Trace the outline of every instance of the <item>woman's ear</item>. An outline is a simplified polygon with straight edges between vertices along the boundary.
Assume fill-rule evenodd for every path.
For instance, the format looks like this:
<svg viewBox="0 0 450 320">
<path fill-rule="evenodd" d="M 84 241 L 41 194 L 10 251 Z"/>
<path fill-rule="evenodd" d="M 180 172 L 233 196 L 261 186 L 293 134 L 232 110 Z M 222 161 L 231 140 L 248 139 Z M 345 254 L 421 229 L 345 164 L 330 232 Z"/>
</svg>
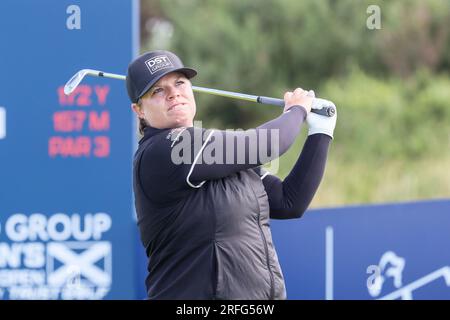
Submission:
<svg viewBox="0 0 450 320">
<path fill-rule="evenodd" d="M 134 103 L 132 103 L 131 106 L 132 109 L 137 115 L 140 119 L 144 119 L 145 118 L 145 114 L 142 109 L 138 104 Z"/>
</svg>

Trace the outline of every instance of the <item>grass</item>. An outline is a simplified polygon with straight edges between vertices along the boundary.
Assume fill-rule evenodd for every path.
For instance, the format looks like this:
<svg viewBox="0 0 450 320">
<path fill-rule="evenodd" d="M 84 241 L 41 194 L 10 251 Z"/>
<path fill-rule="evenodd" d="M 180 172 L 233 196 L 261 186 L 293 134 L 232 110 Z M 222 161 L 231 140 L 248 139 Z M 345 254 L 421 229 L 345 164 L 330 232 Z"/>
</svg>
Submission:
<svg viewBox="0 0 450 320">
<path fill-rule="evenodd" d="M 400 202 L 430 199 L 450 198 L 450 146 L 443 150 L 441 155 L 424 157 L 413 159 L 409 158 L 399 159 L 373 159 L 360 157 L 350 160 L 343 160 L 333 148 L 333 142 L 330 148 L 324 176 L 310 207 L 324 207 L 360 204 L 368 204 L 392 202 Z M 305 135 L 299 137 L 289 151 L 280 158 L 279 170 L 277 176 L 284 178 L 292 168 L 300 153 L 305 139 Z"/>
</svg>

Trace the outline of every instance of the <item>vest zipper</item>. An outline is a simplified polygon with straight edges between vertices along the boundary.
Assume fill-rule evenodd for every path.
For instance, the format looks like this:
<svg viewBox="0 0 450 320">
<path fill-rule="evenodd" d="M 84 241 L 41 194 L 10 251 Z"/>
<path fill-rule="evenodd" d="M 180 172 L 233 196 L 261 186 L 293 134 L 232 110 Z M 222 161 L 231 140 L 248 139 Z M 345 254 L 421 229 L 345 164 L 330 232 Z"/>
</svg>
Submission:
<svg viewBox="0 0 450 320">
<path fill-rule="evenodd" d="M 273 300 L 274 298 L 274 278 L 271 270 L 269 258 L 268 248 L 266 239 L 263 232 L 262 228 L 260 224 L 260 211 L 258 214 L 258 225 L 260 233 L 264 243 L 264 246 L 266 258 L 266 262 L 268 270 L 270 277 L 271 286 L 270 287 L 270 299 Z"/>
</svg>

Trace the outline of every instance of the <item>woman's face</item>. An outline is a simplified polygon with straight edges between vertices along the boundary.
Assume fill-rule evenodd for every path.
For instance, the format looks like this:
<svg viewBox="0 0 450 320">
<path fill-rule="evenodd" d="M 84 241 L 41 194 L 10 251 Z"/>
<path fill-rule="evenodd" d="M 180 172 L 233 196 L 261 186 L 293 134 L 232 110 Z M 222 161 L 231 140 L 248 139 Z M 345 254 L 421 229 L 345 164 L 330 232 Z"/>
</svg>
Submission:
<svg viewBox="0 0 450 320">
<path fill-rule="evenodd" d="M 172 72 L 161 78 L 141 99 L 140 104 L 132 104 L 132 108 L 139 118 L 145 119 L 150 126 L 161 129 L 164 128 L 189 127 L 193 126 L 193 121 L 196 111 L 196 105 L 190 81 L 181 73 L 176 72 Z"/>
</svg>

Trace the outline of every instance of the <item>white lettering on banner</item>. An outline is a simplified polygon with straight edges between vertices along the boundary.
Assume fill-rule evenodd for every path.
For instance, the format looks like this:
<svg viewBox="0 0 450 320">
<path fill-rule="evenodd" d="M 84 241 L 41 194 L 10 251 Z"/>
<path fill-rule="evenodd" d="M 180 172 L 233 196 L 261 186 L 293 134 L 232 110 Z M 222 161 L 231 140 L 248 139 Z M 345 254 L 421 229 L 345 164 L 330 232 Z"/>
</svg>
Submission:
<svg viewBox="0 0 450 320">
<path fill-rule="evenodd" d="M 45 271 L 41 270 L 0 270 L 0 287 L 25 286 L 41 285 L 45 285 L 45 281 L 46 277 Z"/>
<path fill-rule="evenodd" d="M 70 287 L 66 287 L 61 290 L 61 295 L 62 299 L 66 300 L 81 299 L 79 300 L 86 299 L 101 299 L 105 297 L 109 290 L 109 288 L 101 287 L 93 288 L 95 287 L 87 286 L 82 284 L 76 289 Z"/>
<path fill-rule="evenodd" d="M 112 247 L 111 242 L 102 240 L 106 232 L 111 229 L 112 219 L 107 213 L 100 213 L 74 214 L 57 213 L 50 215 L 35 213 L 28 215 L 21 213 L 11 214 L 3 224 L 2 241 L 5 236 L 7 242 L 0 242 L 0 299 L 102 299 L 107 295 L 112 284 Z"/>
<path fill-rule="evenodd" d="M 45 247 L 43 243 L 13 243 L 10 245 L 7 243 L 0 243 L 0 268 L 18 268 L 23 265 L 28 268 L 40 268 L 44 267 L 45 263 L 44 255 L 45 251 Z"/>
<path fill-rule="evenodd" d="M 4 107 L 0 107 L 0 139 L 4 139 L 6 136 L 6 110 Z"/>
<path fill-rule="evenodd" d="M 10 216 L 5 225 L 5 232 L 10 240 L 19 242 L 28 240 L 33 241 L 39 240 L 44 241 L 52 240 L 57 241 L 65 241 L 72 237 L 76 240 L 83 241 L 90 239 L 97 240 L 101 239 L 102 235 L 111 228 L 112 222 L 108 214 L 104 213 L 86 214 L 84 217 L 84 230 L 82 230 L 81 218 L 79 214 L 74 214 L 70 216 L 63 213 L 58 213 L 53 215 L 48 218 L 45 215 L 38 213 L 31 214 L 29 217 L 21 213 L 17 213 Z"/>
<path fill-rule="evenodd" d="M 9 293 L 9 298 L 12 300 L 54 300 L 58 299 L 59 293 L 59 289 L 57 288 L 45 287 L 15 286 L 10 288 Z"/>
</svg>

